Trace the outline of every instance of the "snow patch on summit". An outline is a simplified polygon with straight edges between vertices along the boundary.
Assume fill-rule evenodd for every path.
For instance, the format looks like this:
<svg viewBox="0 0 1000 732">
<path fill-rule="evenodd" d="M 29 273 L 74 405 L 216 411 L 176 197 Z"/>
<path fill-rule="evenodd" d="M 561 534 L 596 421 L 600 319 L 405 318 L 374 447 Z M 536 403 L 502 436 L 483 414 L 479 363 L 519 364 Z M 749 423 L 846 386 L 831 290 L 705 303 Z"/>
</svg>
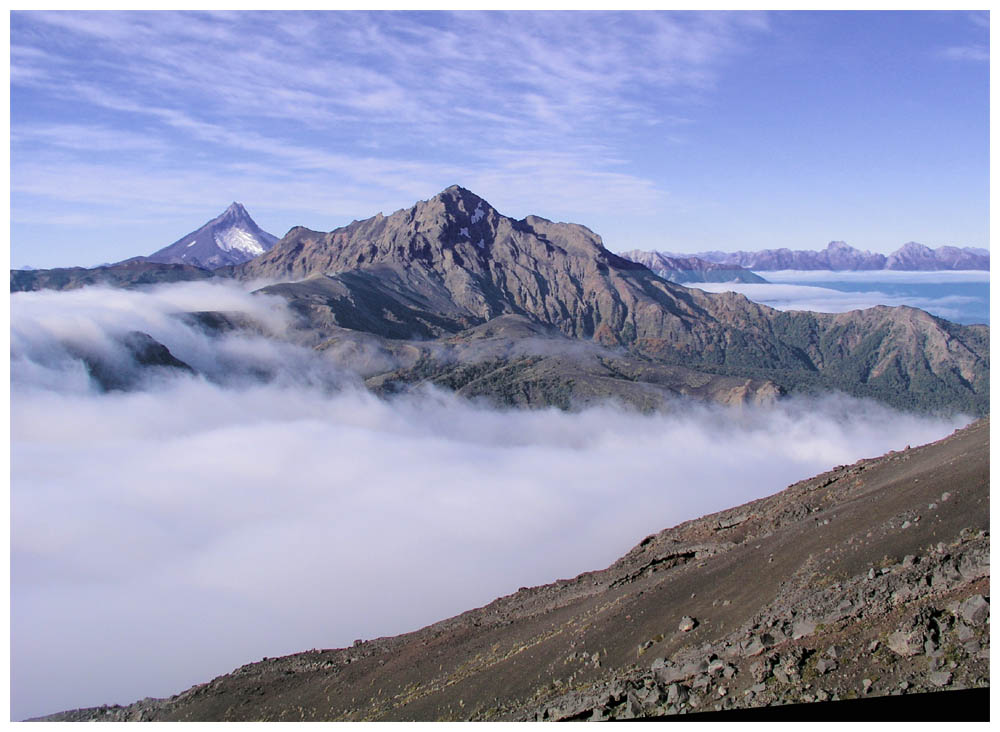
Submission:
<svg viewBox="0 0 1000 732">
<path fill-rule="evenodd" d="M 222 250 L 227 252 L 234 250 L 246 253 L 255 256 L 264 253 L 265 249 L 255 236 L 249 232 L 235 227 L 213 234 L 213 238 L 217 246 Z"/>
<path fill-rule="evenodd" d="M 482 209 L 482 201 L 477 202 L 477 206 L 473 214 L 471 219 L 471 223 L 474 224 L 478 223 L 485 216 L 485 212 Z"/>
</svg>

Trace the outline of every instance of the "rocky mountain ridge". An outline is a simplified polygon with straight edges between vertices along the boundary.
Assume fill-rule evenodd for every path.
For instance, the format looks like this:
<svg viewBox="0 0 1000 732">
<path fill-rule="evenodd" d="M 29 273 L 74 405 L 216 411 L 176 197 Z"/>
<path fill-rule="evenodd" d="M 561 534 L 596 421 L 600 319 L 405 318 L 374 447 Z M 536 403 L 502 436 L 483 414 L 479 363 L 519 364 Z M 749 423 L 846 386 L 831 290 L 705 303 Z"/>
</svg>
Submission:
<svg viewBox="0 0 1000 732">
<path fill-rule="evenodd" d="M 933 444 L 840 466 L 762 499 L 681 524 L 647 537 L 609 568 L 507 595 L 485 606 L 405 635 L 356 642 L 352 648 L 318 650 L 252 663 L 172 697 L 64 712 L 44 718 L 48 721 L 91 720 L 543 720 L 627 719 L 989 686 L 989 423 L 988 418 Z"/>
<path fill-rule="evenodd" d="M 668 257 L 693 257 L 728 266 L 737 266 L 756 271 L 803 270 L 863 271 L 868 270 L 932 271 L 943 270 L 989 270 L 989 251 L 981 248 L 945 246 L 933 249 L 915 242 L 909 242 L 888 255 L 859 250 L 841 241 L 832 241 L 823 250 L 792 250 L 787 248 L 729 252 L 708 251 L 692 254 L 660 253 Z"/>
<path fill-rule="evenodd" d="M 532 215 L 518 222 L 502 215 L 474 193 L 455 185 L 432 198 L 387 216 L 380 215 L 325 233 L 295 227 L 267 253 L 231 270 L 236 279 L 281 281 L 261 291 L 283 296 L 302 319 L 304 329 L 318 337 L 340 326 L 393 339 L 442 339 L 508 314 L 554 328 L 567 337 L 625 350 L 636 357 L 711 374 L 768 379 L 787 391 L 814 385 L 903 404 L 914 391 L 932 392 L 936 406 L 958 403 L 983 415 L 988 387 L 988 327 L 958 326 L 909 308 L 878 308 L 841 314 L 785 313 L 757 304 L 736 293 L 707 293 L 665 281 L 644 266 L 609 252 L 599 237 L 584 226 L 552 222 Z"/>
<path fill-rule="evenodd" d="M 956 325 L 911 308 L 877 308 L 838 314 L 782 312 L 754 303 L 737 293 L 708 293 L 666 281 L 644 266 L 608 251 L 597 234 L 578 224 L 557 223 L 532 215 L 518 221 L 502 215 L 478 195 L 453 185 L 432 198 L 386 216 L 380 214 L 325 233 L 296 226 L 269 250 L 242 264 L 207 270 L 175 268 L 162 275 L 182 279 L 212 275 L 246 282 L 273 281 L 257 292 L 283 297 L 297 317 L 297 325 L 285 337 L 317 349 L 332 340 L 370 343 L 374 335 L 389 350 L 400 350 L 387 342 L 446 341 L 503 317 L 513 317 L 558 338 L 590 343 L 624 354 L 634 363 L 623 371 L 604 373 L 624 385 L 630 373 L 652 373 L 644 364 L 674 371 L 664 386 L 675 393 L 689 393 L 696 381 L 741 380 L 754 394 L 829 389 L 880 399 L 901 408 L 963 410 L 980 415 L 988 412 L 989 328 Z M 493 382 L 501 402 L 567 404 L 578 380 L 596 383 L 575 366 L 544 373 L 522 360 Z M 430 348 L 416 347 L 429 358 L 392 370 L 399 385 L 434 379 L 466 385 L 468 373 L 453 381 L 450 364 L 436 361 Z M 39 271 L 12 274 L 12 288 L 29 289 L 68 279 L 71 287 L 91 275 L 78 273 L 69 278 Z M 732 399 L 730 386 L 708 392 Z M 125 265 L 101 271 L 116 275 Z"/>
</svg>

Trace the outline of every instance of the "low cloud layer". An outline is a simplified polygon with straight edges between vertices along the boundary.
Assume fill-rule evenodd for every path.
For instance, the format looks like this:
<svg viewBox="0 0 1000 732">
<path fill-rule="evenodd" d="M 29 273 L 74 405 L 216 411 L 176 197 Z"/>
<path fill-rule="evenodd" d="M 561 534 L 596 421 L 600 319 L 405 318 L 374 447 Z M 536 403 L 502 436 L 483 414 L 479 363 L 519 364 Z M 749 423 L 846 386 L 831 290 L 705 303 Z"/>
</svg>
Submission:
<svg viewBox="0 0 1000 732">
<path fill-rule="evenodd" d="M 861 272 L 797 271 L 761 272 L 768 283 L 700 283 L 694 286 L 709 292 L 737 291 L 754 301 L 781 310 L 805 310 L 833 313 L 869 308 L 878 305 L 915 307 L 955 322 L 989 322 L 989 272 L 969 271 L 941 272 L 909 272 L 883 271 Z"/>
<path fill-rule="evenodd" d="M 240 292 L 178 288 L 97 298 L 87 291 L 12 299 L 12 589 L 12 718 L 175 693 L 252 660 L 415 629 L 518 589 L 606 566 L 651 532 L 768 494 L 831 467 L 943 437 L 968 419 L 930 420 L 843 397 L 786 402 L 775 409 L 734 410 L 684 403 L 670 415 L 639 415 L 608 406 L 579 412 L 490 410 L 433 390 L 385 402 L 363 391 L 349 375 L 323 371 L 324 362 L 306 351 L 259 338 L 212 340 L 170 314 L 212 295 L 229 309 L 250 309 L 281 327 L 281 304 Z M 263 383 L 232 367 L 238 378 L 180 376 L 155 380 L 133 392 L 98 393 L 60 343 L 68 334 L 97 341 L 140 323 L 182 359 L 207 365 L 215 348 L 233 365 L 240 355 L 281 372 Z"/>
</svg>

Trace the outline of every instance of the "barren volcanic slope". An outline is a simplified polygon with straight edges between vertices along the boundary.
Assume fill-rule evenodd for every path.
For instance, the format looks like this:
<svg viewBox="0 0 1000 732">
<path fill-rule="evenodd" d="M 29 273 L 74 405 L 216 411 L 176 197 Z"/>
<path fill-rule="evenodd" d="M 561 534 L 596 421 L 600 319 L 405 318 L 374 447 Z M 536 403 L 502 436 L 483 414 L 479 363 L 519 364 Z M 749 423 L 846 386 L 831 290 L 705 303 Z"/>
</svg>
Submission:
<svg viewBox="0 0 1000 732">
<path fill-rule="evenodd" d="M 505 596 L 488 605 L 406 635 L 359 642 L 352 648 L 313 651 L 251 664 L 171 698 L 60 713 L 47 720 L 421 720 L 623 719 L 646 716 L 989 686 L 989 423 L 987 418 L 934 444 L 841 466 L 764 499 L 680 525 L 648 537 L 610 568 Z"/>
</svg>

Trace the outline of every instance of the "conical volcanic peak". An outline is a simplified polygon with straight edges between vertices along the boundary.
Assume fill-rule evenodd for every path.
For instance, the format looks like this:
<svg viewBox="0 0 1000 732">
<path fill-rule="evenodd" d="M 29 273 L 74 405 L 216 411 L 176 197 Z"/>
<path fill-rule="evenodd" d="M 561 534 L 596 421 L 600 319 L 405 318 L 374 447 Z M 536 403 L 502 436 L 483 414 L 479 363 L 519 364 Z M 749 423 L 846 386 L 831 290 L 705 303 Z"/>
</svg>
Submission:
<svg viewBox="0 0 1000 732">
<path fill-rule="evenodd" d="M 198 229 L 146 258 L 149 262 L 192 265 L 207 269 L 216 269 L 224 266 L 241 264 L 271 249 L 278 240 L 276 236 L 262 230 L 254 221 L 241 203 L 233 202 L 225 211 Z"/>
<path fill-rule="evenodd" d="M 245 207 L 240 202 L 232 202 L 220 216 L 214 220 L 217 221 L 228 219 L 232 220 L 232 219 L 253 222 Z"/>
</svg>

